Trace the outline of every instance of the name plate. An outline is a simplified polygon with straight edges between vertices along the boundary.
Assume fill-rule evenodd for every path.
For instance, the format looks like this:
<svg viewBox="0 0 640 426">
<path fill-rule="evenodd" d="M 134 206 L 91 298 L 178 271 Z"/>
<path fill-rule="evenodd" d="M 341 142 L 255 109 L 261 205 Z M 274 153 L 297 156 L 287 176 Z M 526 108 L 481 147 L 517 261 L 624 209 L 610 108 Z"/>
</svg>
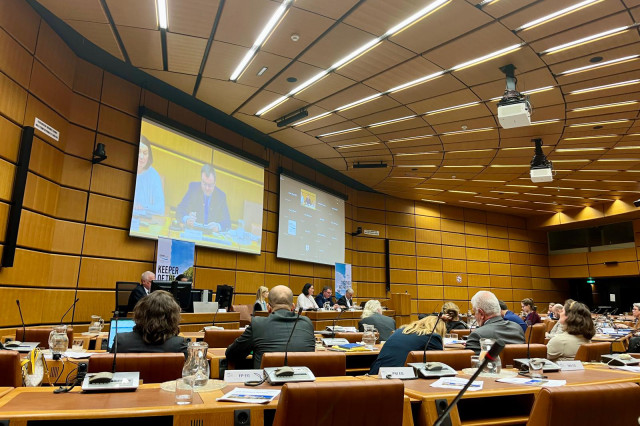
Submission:
<svg viewBox="0 0 640 426">
<path fill-rule="evenodd" d="M 248 381 L 259 381 L 263 379 L 264 375 L 263 370 L 248 369 L 246 370 L 225 370 L 224 378 L 224 382 L 241 383 Z"/>
<path fill-rule="evenodd" d="M 573 360 L 575 361 L 556 361 L 556 362 L 562 371 L 573 371 L 584 370 L 584 367 L 581 361 L 577 361 Z"/>
<path fill-rule="evenodd" d="M 381 367 L 379 370 L 379 378 L 384 379 L 399 379 L 403 380 L 410 379 L 415 379 L 416 375 L 415 371 L 413 367 Z"/>
</svg>

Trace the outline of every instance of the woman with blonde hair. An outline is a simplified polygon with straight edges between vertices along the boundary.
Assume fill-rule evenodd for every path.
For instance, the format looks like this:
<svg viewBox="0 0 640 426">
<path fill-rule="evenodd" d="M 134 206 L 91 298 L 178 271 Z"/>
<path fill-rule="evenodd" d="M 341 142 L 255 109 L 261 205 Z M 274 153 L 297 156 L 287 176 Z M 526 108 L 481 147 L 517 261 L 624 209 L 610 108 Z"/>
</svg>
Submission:
<svg viewBox="0 0 640 426">
<path fill-rule="evenodd" d="M 455 303 L 451 302 L 445 302 L 442 308 L 443 315 L 441 320 L 445 321 L 447 332 L 458 329 L 467 329 L 467 325 L 462 321 L 460 319 L 459 315 L 460 309 Z"/>
<path fill-rule="evenodd" d="M 361 317 L 362 318 L 358 323 L 358 328 L 360 332 L 364 332 L 364 325 L 373 325 L 375 329 L 379 332 L 380 341 L 387 341 L 396 328 L 396 324 L 393 318 L 382 315 L 382 306 L 378 300 L 369 300 L 365 305 Z"/>
<path fill-rule="evenodd" d="M 254 306 L 254 312 L 259 311 L 266 311 L 267 309 L 267 305 L 266 298 L 268 297 L 269 293 L 269 292 L 268 288 L 264 286 L 260 286 L 257 291 L 256 296 L 256 300 Z"/>
<path fill-rule="evenodd" d="M 382 348 L 379 355 L 370 370 L 369 374 L 378 374 L 380 367 L 399 367 L 404 366 L 407 356 L 410 351 L 419 350 L 423 350 L 428 341 L 427 350 L 443 350 L 443 337 L 446 332 L 446 325 L 435 316 L 428 316 L 420 320 L 415 321 L 406 326 L 399 329 L 394 332 Z"/>
</svg>

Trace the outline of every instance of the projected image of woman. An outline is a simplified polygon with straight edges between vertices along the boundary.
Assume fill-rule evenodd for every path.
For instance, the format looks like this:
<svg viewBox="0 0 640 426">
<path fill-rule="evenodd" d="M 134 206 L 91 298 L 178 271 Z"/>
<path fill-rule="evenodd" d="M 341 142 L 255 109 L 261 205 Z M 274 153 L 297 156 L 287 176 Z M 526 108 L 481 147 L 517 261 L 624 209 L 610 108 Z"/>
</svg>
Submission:
<svg viewBox="0 0 640 426">
<path fill-rule="evenodd" d="M 147 214 L 152 214 L 163 215 L 165 210 L 164 197 L 162 182 L 160 176 L 156 170 L 152 167 L 153 159 L 152 151 L 150 142 L 146 137 L 141 135 L 139 148 L 137 174 L 134 201 L 134 211 L 139 214 L 143 211 Z"/>
</svg>

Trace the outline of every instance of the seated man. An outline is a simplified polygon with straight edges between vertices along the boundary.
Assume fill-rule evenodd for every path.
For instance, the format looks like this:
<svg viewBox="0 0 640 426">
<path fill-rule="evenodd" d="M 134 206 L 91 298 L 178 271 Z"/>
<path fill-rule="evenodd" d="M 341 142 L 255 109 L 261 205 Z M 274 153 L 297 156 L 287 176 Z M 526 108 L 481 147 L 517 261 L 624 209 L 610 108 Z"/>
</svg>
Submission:
<svg viewBox="0 0 640 426">
<path fill-rule="evenodd" d="M 519 325 L 525 333 L 527 327 L 526 323 L 517 315 L 513 312 L 509 310 L 505 302 L 499 301 L 501 312 L 502 317 L 506 320 L 511 321 Z"/>
<path fill-rule="evenodd" d="M 269 290 L 269 300 L 267 309 L 271 314 L 267 317 L 254 317 L 251 324 L 247 327 L 243 334 L 239 337 L 227 348 L 225 355 L 228 361 L 241 362 L 253 351 L 253 368 L 260 368 L 263 352 L 284 352 L 288 340 L 296 320 L 297 315 L 294 311 L 293 296 L 291 289 L 285 286 L 279 285 Z M 315 341 L 313 324 L 309 318 L 301 316 L 289 343 L 288 350 L 292 352 L 315 352 Z"/>
<path fill-rule="evenodd" d="M 373 325 L 375 329 L 379 332 L 379 341 L 387 341 L 394 332 L 396 328 L 396 324 L 394 319 L 383 315 L 382 312 L 382 306 L 378 300 L 369 300 L 365 306 L 361 318 L 362 318 L 358 323 L 358 328 L 360 332 L 364 332 L 364 324 Z"/>
<path fill-rule="evenodd" d="M 331 308 L 336 309 L 339 307 L 337 303 L 335 303 L 332 293 L 331 287 L 327 286 L 324 286 L 321 293 L 317 296 L 315 300 L 318 307 L 323 309 L 324 304 L 328 302 Z"/>
<path fill-rule="evenodd" d="M 152 282 L 155 278 L 155 274 L 150 271 L 145 271 L 141 277 L 141 283 L 132 290 L 128 300 L 128 307 L 127 311 L 131 313 L 134 309 L 138 301 L 149 294 Z"/>
<path fill-rule="evenodd" d="M 353 307 L 353 299 L 354 291 L 351 287 L 346 291 L 345 295 L 338 299 L 337 303 L 340 307 L 344 309 L 348 309 Z"/>
<path fill-rule="evenodd" d="M 502 318 L 500 307 L 498 300 L 494 294 L 488 291 L 479 291 L 472 297 L 471 302 L 473 308 L 475 312 L 475 316 L 478 326 L 468 337 L 465 348 L 473 350 L 477 354 L 481 352 L 480 338 L 501 339 L 506 344 L 518 344 L 525 343 L 524 332 L 520 326 L 515 323 Z"/>
</svg>

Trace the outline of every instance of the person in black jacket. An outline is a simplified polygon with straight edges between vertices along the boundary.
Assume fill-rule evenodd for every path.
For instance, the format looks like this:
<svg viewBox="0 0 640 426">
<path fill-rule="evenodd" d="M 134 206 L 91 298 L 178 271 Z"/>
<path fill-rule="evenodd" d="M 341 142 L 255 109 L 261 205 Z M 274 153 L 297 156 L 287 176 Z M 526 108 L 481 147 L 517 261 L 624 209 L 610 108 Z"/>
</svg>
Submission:
<svg viewBox="0 0 640 426">
<path fill-rule="evenodd" d="M 361 318 L 362 318 L 358 323 L 358 328 L 360 332 L 364 332 L 364 324 L 373 325 L 378 332 L 380 341 L 387 341 L 396 328 L 396 324 L 393 318 L 382 315 L 382 308 L 380 302 L 377 300 L 369 300 L 365 305 Z"/>
<path fill-rule="evenodd" d="M 132 290 L 128 300 L 128 306 L 127 311 L 132 312 L 139 300 L 148 295 L 150 292 L 151 285 L 153 280 L 155 280 L 155 274 L 150 271 L 145 271 L 141 277 L 141 283 Z"/>
<path fill-rule="evenodd" d="M 459 307 L 455 303 L 451 302 L 446 302 L 442 308 L 443 315 L 442 320 L 444 320 L 447 328 L 447 333 L 457 329 L 468 329 L 467 325 L 462 321 L 460 320 L 459 313 Z"/>
<path fill-rule="evenodd" d="M 353 307 L 354 305 L 353 299 L 354 291 L 352 288 L 348 288 L 350 289 L 347 289 L 345 295 L 339 298 L 337 302 L 338 305 L 343 309 L 348 309 Z"/>
</svg>

